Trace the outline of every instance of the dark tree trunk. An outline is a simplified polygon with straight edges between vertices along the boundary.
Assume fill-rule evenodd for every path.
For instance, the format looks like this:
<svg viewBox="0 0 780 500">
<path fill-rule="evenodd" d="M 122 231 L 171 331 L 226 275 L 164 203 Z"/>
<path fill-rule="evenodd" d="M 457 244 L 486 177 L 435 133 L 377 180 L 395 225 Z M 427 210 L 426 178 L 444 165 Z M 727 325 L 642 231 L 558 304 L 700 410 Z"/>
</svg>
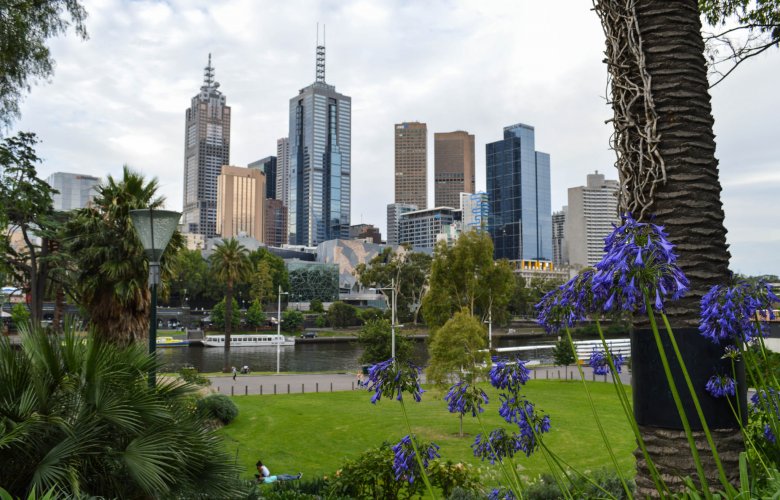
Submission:
<svg viewBox="0 0 780 500">
<path fill-rule="evenodd" d="M 232 327 L 232 312 L 233 283 L 230 279 L 227 283 L 227 289 L 225 299 L 225 313 L 224 317 L 225 323 L 224 361 L 223 372 L 228 373 L 231 369 L 229 360 L 230 342 Z"/>
<path fill-rule="evenodd" d="M 701 298 L 712 285 L 724 283 L 729 277 L 729 256 L 720 192 L 707 73 L 697 0 L 664 1 L 660 0 L 593 0 L 607 38 L 607 60 L 611 81 L 611 100 L 615 115 L 613 145 L 616 151 L 621 184 L 621 210 L 632 211 L 637 218 L 664 226 L 679 256 L 678 263 L 690 281 L 690 292 L 681 300 L 667 303 L 667 313 L 673 326 L 698 326 Z M 697 477 L 687 441 L 670 439 L 662 432 L 642 432 L 652 440 L 651 456 L 664 475 Z M 730 451 L 734 449 L 734 431 L 717 432 L 716 446 L 720 440 Z M 738 452 L 723 455 L 725 470 L 738 470 Z M 645 467 L 640 462 L 638 469 L 638 483 L 648 485 Z M 709 464 L 710 484 L 718 484 L 715 467 Z M 682 381 L 677 381 L 681 390 L 687 392 Z M 643 490 L 639 496 L 650 494 L 650 490 Z"/>
</svg>

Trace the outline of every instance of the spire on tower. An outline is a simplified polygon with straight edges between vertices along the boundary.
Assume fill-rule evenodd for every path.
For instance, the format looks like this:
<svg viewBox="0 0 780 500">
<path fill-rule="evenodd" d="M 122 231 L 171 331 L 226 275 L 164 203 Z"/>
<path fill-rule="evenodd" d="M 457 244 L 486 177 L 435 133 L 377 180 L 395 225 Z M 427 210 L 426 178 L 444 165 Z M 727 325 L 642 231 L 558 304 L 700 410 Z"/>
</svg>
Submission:
<svg viewBox="0 0 780 500">
<path fill-rule="evenodd" d="M 208 65 L 204 69 L 204 86 L 208 87 L 212 87 L 214 83 L 214 69 L 212 65 L 211 58 L 211 53 L 209 53 L 208 58 Z"/>
<path fill-rule="evenodd" d="M 316 82 L 325 83 L 325 26 L 323 26 L 323 41 L 321 46 L 319 40 L 319 24 L 317 24 L 317 35 L 316 58 Z"/>
</svg>

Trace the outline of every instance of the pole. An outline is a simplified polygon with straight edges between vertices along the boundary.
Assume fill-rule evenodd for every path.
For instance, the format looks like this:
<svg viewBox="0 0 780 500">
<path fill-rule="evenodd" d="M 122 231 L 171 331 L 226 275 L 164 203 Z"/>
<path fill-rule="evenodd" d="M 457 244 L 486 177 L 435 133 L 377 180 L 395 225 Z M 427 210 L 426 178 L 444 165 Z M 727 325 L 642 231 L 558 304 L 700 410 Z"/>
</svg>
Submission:
<svg viewBox="0 0 780 500">
<path fill-rule="evenodd" d="M 392 293 L 391 323 L 391 357 L 395 360 L 395 330 L 396 308 L 396 293 L 395 282 L 394 277 L 391 281 Z"/>
<path fill-rule="evenodd" d="M 489 317 L 488 321 L 489 329 L 489 350 L 492 350 L 492 306 L 489 310 Z"/>
<path fill-rule="evenodd" d="M 157 316 L 156 312 L 157 306 L 157 285 L 159 281 L 159 262 L 149 262 L 150 275 L 149 279 L 151 286 L 151 307 L 150 314 L 149 337 L 149 353 L 154 357 L 156 353 Z M 156 370 L 153 365 L 149 372 L 148 379 L 149 388 L 154 388 L 156 384 Z"/>
<path fill-rule="evenodd" d="M 278 287 L 278 298 L 277 321 L 277 335 L 281 335 L 281 293 L 282 295 L 281 284 Z M 276 356 L 276 372 L 280 374 L 280 350 L 279 337 L 277 337 Z"/>
</svg>

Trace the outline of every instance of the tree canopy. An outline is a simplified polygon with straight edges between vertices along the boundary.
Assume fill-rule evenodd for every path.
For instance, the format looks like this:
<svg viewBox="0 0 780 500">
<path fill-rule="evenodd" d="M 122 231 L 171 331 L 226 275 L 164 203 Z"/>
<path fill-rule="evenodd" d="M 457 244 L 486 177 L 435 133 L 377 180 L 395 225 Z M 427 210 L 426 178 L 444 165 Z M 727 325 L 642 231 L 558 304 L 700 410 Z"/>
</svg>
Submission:
<svg viewBox="0 0 780 500">
<path fill-rule="evenodd" d="M 472 374 L 476 364 L 486 360 L 487 352 L 477 352 L 487 346 L 487 336 L 485 328 L 479 319 L 470 314 L 468 309 L 464 308 L 458 312 L 433 334 L 429 347 L 429 359 L 426 371 L 428 381 L 439 386 L 446 386 L 456 379 L 460 378 L 459 374 L 464 370 Z"/>
<path fill-rule="evenodd" d="M 385 319 L 375 319 L 366 322 L 358 334 L 358 342 L 364 349 L 359 362 L 366 364 L 375 364 L 390 359 L 392 355 L 392 331 L 390 322 Z M 395 348 L 396 360 L 401 362 L 409 359 L 412 351 L 412 342 L 407 336 L 403 335 L 396 331 L 395 342 Z"/>
</svg>

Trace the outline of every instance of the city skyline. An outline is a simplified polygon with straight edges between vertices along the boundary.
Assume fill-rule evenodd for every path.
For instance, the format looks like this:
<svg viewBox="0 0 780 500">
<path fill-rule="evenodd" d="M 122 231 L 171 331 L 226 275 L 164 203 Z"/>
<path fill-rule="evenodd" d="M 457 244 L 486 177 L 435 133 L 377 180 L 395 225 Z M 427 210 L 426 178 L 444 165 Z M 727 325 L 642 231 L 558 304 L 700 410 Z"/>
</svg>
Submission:
<svg viewBox="0 0 780 500">
<path fill-rule="evenodd" d="M 393 201 L 393 124 L 411 121 L 426 122 L 430 133 L 466 129 L 476 137 L 476 190 L 485 190 L 485 144 L 496 139 L 495 132 L 508 123 L 532 123 L 540 133 L 536 148 L 552 155 L 552 211 L 566 204 L 567 187 L 580 185 L 584 175 L 596 169 L 615 179 L 614 154 L 608 150 L 611 111 L 605 101 L 606 69 L 602 62 L 604 43 L 598 20 L 588 5 L 573 3 L 563 16 L 560 6 L 521 1 L 489 6 L 432 2 L 423 6 L 396 3 L 332 2 L 252 5 L 227 1 L 214 5 L 207 2 L 130 3 L 85 1 L 90 39 L 84 43 L 73 36 L 52 40 L 52 53 L 58 65 L 51 83 L 36 85 L 22 104 L 22 117 L 13 128 L 39 134 L 40 178 L 59 171 L 98 176 L 120 175 L 124 162 L 147 176 L 158 176 L 169 209 L 182 209 L 182 113 L 202 81 L 201 69 L 209 52 L 231 109 L 231 164 L 243 165 L 276 152 L 276 140 L 286 136 L 289 95 L 314 81 L 314 50 L 317 21 L 328 25 L 328 80 L 353 99 L 351 223 L 373 223 L 385 234 L 386 206 Z M 780 240 L 780 230 L 763 223 L 762 207 L 771 206 L 780 184 L 780 146 L 773 140 L 778 100 L 771 83 L 780 72 L 780 53 L 774 49 L 746 63 L 712 91 L 717 147 L 733 271 L 754 274 L 760 272 L 780 274 L 780 266 L 773 257 Z M 432 179 L 433 147 L 429 144 L 428 177 Z M 429 183 L 428 198 L 432 200 L 433 186 Z"/>
</svg>

